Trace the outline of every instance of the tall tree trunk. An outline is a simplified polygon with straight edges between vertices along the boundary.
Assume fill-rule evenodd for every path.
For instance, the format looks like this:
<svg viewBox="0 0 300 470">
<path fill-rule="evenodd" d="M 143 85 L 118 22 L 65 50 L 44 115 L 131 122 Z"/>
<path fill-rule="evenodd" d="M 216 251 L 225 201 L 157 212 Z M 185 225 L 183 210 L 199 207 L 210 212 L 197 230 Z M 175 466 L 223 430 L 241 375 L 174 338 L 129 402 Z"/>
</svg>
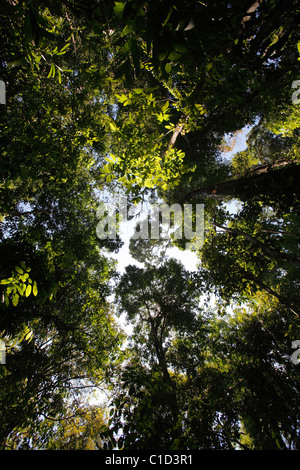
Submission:
<svg viewBox="0 0 300 470">
<path fill-rule="evenodd" d="M 187 194 L 184 199 L 184 202 L 199 198 L 202 199 L 212 198 L 216 199 L 237 198 L 244 200 L 257 196 L 269 198 L 277 202 L 284 200 L 285 204 L 291 205 L 295 202 L 295 197 L 299 196 L 300 180 L 300 166 L 298 162 L 294 163 L 282 160 L 270 164 L 257 166 L 244 175 L 238 175 L 217 184 L 197 189 Z"/>
</svg>

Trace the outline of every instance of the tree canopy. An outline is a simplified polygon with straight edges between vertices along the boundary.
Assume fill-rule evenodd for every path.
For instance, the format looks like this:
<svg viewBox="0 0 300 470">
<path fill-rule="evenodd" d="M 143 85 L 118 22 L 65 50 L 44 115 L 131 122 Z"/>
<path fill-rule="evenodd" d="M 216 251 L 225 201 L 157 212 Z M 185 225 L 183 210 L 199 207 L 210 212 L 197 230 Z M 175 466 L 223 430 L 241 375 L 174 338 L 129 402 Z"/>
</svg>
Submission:
<svg viewBox="0 0 300 470">
<path fill-rule="evenodd" d="M 295 344 L 300 344 L 299 251 L 300 200 L 299 161 L 300 116 L 299 99 L 300 67 L 299 6 L 296 0 L 189 1 L 163 0 L 30 1 L 22 2 L 4 1 L 1 10 L 0 35 L 1 40 L 0 189 L 0 345 L 6 359 L 0 364 L 0 449 L 230 450 L 299 449 L 299 359 Z M 191 208 L 181 212 L 183 228 L 189 217 L 197 229 L 197 206 L 204 205 L 204 243 L 196 248 L 198 267 L 191 272 L 167 253 L 170 245 L 185 252 L 190 235 L 161 237 L 161 233 L 130 237 L 129 252 L 140 265 L 131 264 L 120 274 L 115 258 L 123 243 L 119 236 L 99 238 L 96 228 L 101 210 L 125 194 L 128 212 L 139 204 Z M 146 216 L 144 228 L 164 221 L 160 212 Z M 106 397 L 90 402 L 94 391 Z M 243 147 L 236 144 L 240 135 L 246 140 Z M 116 227 L 123 220 L 117 210 Z M 169 213 L 174 228 L 177 217 Z M 133 332 L 126 333 L 126 322 Z"/>
</svg>

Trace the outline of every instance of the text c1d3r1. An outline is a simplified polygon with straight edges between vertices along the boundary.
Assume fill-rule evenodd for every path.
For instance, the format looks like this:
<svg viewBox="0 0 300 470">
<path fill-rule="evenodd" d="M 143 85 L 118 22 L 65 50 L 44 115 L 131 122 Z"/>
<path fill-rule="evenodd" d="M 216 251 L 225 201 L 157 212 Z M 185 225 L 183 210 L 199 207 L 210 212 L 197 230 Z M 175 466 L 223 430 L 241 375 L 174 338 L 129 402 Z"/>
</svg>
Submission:
<svg viewBox="0 0 300 470">
<path fill-rule="evenodd" d="M 105 465 L 129 465 L 136 468 L 139 463 L 147 463 L 151 465 L 171 465 L 169 464 L 178 465 L 192 465 L 192 455 L 188 454 L 150 454 L 148 458 L 137 456 L 121 456 L 113 454 L 105 458 Z"/>
</svg>

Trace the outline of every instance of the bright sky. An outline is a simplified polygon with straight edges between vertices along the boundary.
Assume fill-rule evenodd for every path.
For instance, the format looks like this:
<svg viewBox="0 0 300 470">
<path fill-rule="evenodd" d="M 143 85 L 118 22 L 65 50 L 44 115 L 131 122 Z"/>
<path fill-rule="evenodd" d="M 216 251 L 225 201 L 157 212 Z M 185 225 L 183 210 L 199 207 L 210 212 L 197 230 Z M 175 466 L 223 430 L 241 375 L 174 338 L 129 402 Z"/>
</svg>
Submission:
<svg viewBox="0 0 300 470">
<path fill-rule="evenodd" d="M 124 243 L 124 244 L 117 254 L 111 256 L 118 261 L 118 270 L 122 273 L 124 272 L 127 265 L 132 264 L 142 267 L 143 265 L 137 261 L 130 255 L 129 250 L 129 244 L 130 238 L 134 232 L 134 228 L 137 221 L 135 218 L 130 221 L 126 222 L 122 222 L 120 225 L 120 237 Z M 182 262 L 186 269 L 192 270 L 196 270 L 197 258 L 196 253 L 188 250 L 182 251 L 175 247 L 167 250 L 166 254 L 170 257 L 176 258 Z"/>
</svg>

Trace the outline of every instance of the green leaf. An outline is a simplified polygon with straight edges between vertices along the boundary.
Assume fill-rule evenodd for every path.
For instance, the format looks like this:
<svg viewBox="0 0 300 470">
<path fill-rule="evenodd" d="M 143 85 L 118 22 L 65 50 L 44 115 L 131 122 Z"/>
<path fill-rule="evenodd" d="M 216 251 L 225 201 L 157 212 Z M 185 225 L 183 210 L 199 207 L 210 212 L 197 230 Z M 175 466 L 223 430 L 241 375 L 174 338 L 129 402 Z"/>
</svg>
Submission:
<svg viewBox="0 0 300 470">
<path fill-rule="evenodd" d="M 38 290 L 36 281 L 34 281 L 33 288 L 33 295 L 36 296 L 38 292 Z"/>
<path fill-rule="evenodd" d="M 23 269 L 18 266 L 16 266 L 15 269 L 19 274 L 23 274 L 24 273 Z"/>
<path fill-rule="evenodd" d="M 32 339 L 33 336 L 33 332 L 27 325 L 24 331 L 24 340 L 30 342 Z"/>
<path fill-rule="evenodd" d="M 110 158 L 112 162 L 117 163 L 118 159 L 115 155 L 111 154 L 110 153 Z"/>
<path fill-rule="evenodd" d="M 7 278 L 9 279 L 4 279 L 0 281 L 0 284 L 3 285 L 9 284 L 11 283 L 13 279 L 11 278 Z"/>
<path fill-rule="evenodd" d="M 161 52 L 158 54 L 158 58 L 161 62 L 162 61 L 168 56 L 168 50 Z"/>
<path fill-rule="evenodd" d="M 162 111 L 165 112 L 169 107 L 169 101 L 167 101 L 162 108 Z"/>
<path fill-rule="evenodd" d="M 67 43 L 57 54 L 57 55 L 61 55 L 65 54 L 67 50 L 71 43 Z"/>
<path fill-rule="evenodd" d="M 31 294 L 32 286 L 30 285 L 28 285 L 25 292 L 25 296 L 27 297 Z"/>
<path fill-rule="evenodd" d="M 204 106 L 201 104 L 195 104 L 195 109 L 196 107 L 197 111 L 199 111 L 201 115 L 204 114 L 205 114 L 206 110 Z"/>
<path fill-rule="evenodd" d="M 164 115 L 161 113 L 157 115 L 157 119 L 160 123 L 161 122 L 164 120 Z"/>
<path fill-rule="evenodd" d="M 50 78 L 51 76 L 55 77 L 55 66 L 53 62 L 52 61 L 50 68 L 49 74 L 48 74 L 47 78 Z"/>
<path fill-rule="evenodd" d="M 173 51 L 169 53 L 168 58 L 169 60 L 176 61 L 181 58 L 181 53 L 174 51 Z"/>
<path fill-rule="evenodd" d="M 171 71 L 172 67 L 170 63 L 167 63 L 165 66 L 165 70 L 167 74 L 168 72 L 168 75 Z"/>
<path fill-rule="evenodd" d="M 123 37 L 127 35 L 131 32 L 132 32 L 133 28 L 133 26 L 128 24 L 124 27 L 124 28 L 121 33 L 121 37 Z"/>
<path fill-rule="evenodd" d="M 122 19 L 124 9 L 125 5 L 125 3 L 119 2 L 115 2 L 114 12 L 117 17 L 118 20 Z"/>
<path fill-rule="evenodd" d="M 174 7 L 172 5 L 171 7 L 164 22 L 163 21 L 163 26 L 165 26 L 168 22 L 173 11 Z"/>
<path fill-rule="evenodd" d="M 134 87 L 133 92 L 137 94 L 141 94 L 145 91 L 141 88 L 135 88 Z M 123 96 L 125 96 L 124 94 Z"/>
<path fill-rule="evenodd" d="M 119 95 L 120 94 L 116 94 L 116 96 L 119 102 L 122 103 L 123 103 L 128 100 L 128 99 L 127 95 L 123 94 Z"/>
<path fill-rule="evenodd" d="M 113 121 L 109 121 L 109 123 L 108 123 L 110 128 L 112 132 L 116 132 L 118 129 L 118 128 L 114 122 Z"/>
<path fill-rule="evenodd" d="M 12 298 L 12 302 L 13 306 L 17 306 L 17 305 L 19 301 L 19 296 L 18 294 L 14 294 Z"/>
<path fill-rule="evenodd" d="M 22 286 L 17 285 L 16 287 L 20 295 L 23 295 L 23 291 Z"/>
</svg>

